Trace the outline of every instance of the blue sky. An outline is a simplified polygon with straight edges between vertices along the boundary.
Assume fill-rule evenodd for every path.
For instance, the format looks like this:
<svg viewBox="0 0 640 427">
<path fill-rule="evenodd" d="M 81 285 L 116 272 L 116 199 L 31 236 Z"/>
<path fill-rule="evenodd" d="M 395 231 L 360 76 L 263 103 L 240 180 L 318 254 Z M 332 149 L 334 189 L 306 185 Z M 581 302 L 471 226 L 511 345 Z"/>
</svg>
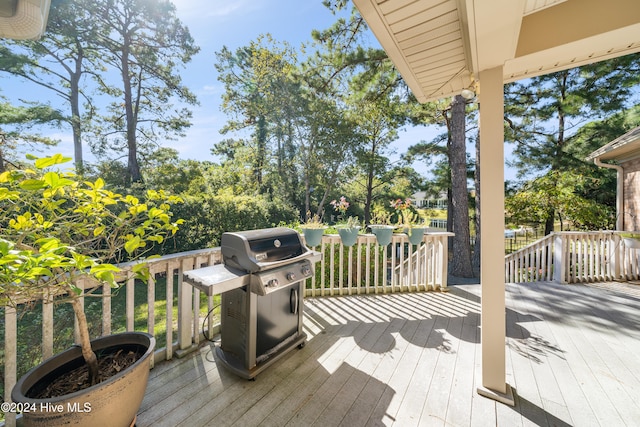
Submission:
<svg viewBox="0 0 640 427">
<path fill-rule="evenodd" d="M 189 30 L 201 50 L 182 71 L 183 82 L 197 95 L 201 105 L 192 107 L 193 114 L 192 125 L 183 138 L 165 144 L 178 150 L 182 159 L 215 160 L 210 151 L 216 142 L 235 135 L 221 135 L 219 131 L 228 120 L 220 108 L 220 101 L 224 86 L 217 80 L 217 73 L 214 66 L 216 52 L 225 46 L 233 50 L 250 42 L 262 34 L 270 33 L 276 41 L 285 41 L 297 48 L 302 43 L 310 43 L 312 30 L 329 28 L 338 18 L 322 5 L 322 0 L 173 0 L 179 17 Z M 392 144 L 393 153 L 389 157 L 395 161 L 412 145 L 424 140 L 430 140 L 445 130 L 437 127 L 407 127 L 399 133 L 399 139 Z M 45 101 L 42 96 L 47 96 L 55 106 L 56 98 L 33 85 L 21 83 L 0 74 L 1 94 L 14 101 L 21 99 Z M 73 152 L 71 130 L 65 128 L 54 131 L 42 132 L 62 142 L 50 152 L 60 152 L 71 157 Z M 428 168 L 422 163 L 414 163 L 414 167 L 419 173 L 428 176 Z M 95 161 L 88 148 L 84 147 L 85 160 Z M 371 43 L 377 44 L 375 37 L 371 34 Z M 470 152 L 474 152 L 473 147 L 469 147 Z"/>
</svg>

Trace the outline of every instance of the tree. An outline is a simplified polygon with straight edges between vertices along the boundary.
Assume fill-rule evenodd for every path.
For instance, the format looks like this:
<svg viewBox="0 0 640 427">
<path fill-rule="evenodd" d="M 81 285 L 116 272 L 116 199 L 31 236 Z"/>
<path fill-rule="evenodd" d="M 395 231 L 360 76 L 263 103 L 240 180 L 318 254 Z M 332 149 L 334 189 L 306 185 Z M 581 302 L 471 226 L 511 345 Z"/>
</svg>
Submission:
<svg viewBox="0 0 640 427">
<path fill-rule="evenodd" d="M 11 164 L 15 167 L 18 162 L 17 157 L 17 152 L 19 148 L 23 149 L 29 147 L 36 150 L 36 146 L 54 146 L 58 142 L 48 138 L 37 134 L 27 133 L 27 130 L 34 125 L 45 124 L 55 124 L 65 119 L 62 114 L 49 106 L 43 105 L 33 105 L 21 107 L 16 107 L 6 102 L 0 103 L 0 173 L 7 169 L 7 164 Z"/>
<path fill-rule="evenodd" d="M 83 120 L 90 120 L 92 108 L 91 101 L 82 86 L 84 75 L 92 75 L 97 78 L 101 78 L 99 72 L 102 68 L 99 55 L 94 46 L 97 39 L 106 36 L 96 24 L 92 11 L 94 1 L 78 0 L 71 2 L 60 2 L 51 8 L 48 19 L 47 30 L 41 39 L 34 41 L 12 41 L 4 40 L 0 50 L 0 70 L 18 76 L 52 92 L 61 98 L 69 109 L 69 115 L 63 118 L 72 128 L 74 151 L 74 159 L 77 170 L 82 171 L 84 166 L 83 155 L 81 100 L 83 97 L 89 106 L 89 116 Z"/>
<path fill-rule="evenodd" d="M 244 47 L 238 48 L 235 53 L 225 47 L 216 54 L 216 68 L 220 74 L 218 78 L 225 86 L 222 105 L 223 110 L 233 117 L 221 132 L 237 131 L 249 128 L 253 129 L 252 141 L 255 154 L 253 168 L 254 178 L 258 184 L 259 191 L 263 190 L 263 172 L 267 164 L 268 150 L 268 138 L 271 131 L 269 127 L 279 123 L 278 116 L 293 98 L 286 96 L 292 84 L 289 76 L 295 65 L 295 54 L 287 43 L 278 46 L 270 36 L 263 36 Z M 281 126 L 279 132 L 281 138 L 284 133 Z M 282 150 L 277 151 L 282 156 Z"/>
<path fill-rule="evenodd" d="M 398 97 L 388 92 L 378 92 L 380 86 L 375 84 L 369 93 L 352 100 L 352 111 L 353 119 L 357 127 L 357 132 L 362 136 L 362 142 L 355 153 L 358 167 L 362 169 L 365 176 L 364 222 L 369 225 L 371 218 L 371 211 L 375 187 L 382 184 L 376 182 L 390 168 L 389 155 L 389 146 L 397 137 L 398 130 L 404 122 L 404 117 Z M 384 77 L 380 75 L 381 81 L 375 83 L 383 83 Z M 396 79 L 395 74 L 386 78 Z"/>
<path fill-rule="evenodd" d="M 91 348 L 87 322 L 79 297 L 84 291 L 76 286 L 77 279 L 84 278 L 117 288 L 116 276 L 122 270 L 114 264 L 123 260 L 140 259 L 156 243 L 162 243 L 166 237 L 175 233 L 182 220 L 172 221 L 170 207 L 180 200 L 161 191 L 148 191 L 144 200 L 128 195 L 117 194 L 105 188 L 103 180 L 85 181 L 72 172 L 60 172 L 53 169 L 72 159 L 58 155 L 34 160 L 32 165 L 24 170 L 11 170 L 0 173 L 0 284 L 0 305 L 17 305 L 24 299 L 45 299 L 52 295 L 64 295 L 71 304 L 77 319 L 82 352 L 89 369 L 89 386 L 98 382 L 98 368 L 96 355 Z M 147 277 L 148 270 L 143 262 L 133 267 L 133 272 L 140 278 Z"/>
<path fill-rule="evenodd" d="M 583 124 L 596 119 L 603 119 L 629 106 L 632 88 L 640 82 L 640 54 L 633 54 L 627 56 L 546 75 L 507 85 L 505 89 L 505 114 L 508 125 L 504 139 L 515 144 L 515 159 L 514 164 L 519 170 L 520 176 L 533 172 L 558 172 L 564 169 L 580 167 L 584 162 L 584 156 L 575 156 L 576 152 L 570 149 L 573 137 Z M 553 232 L 553 222 L 555 215 L 548 215 L 545 224 L 545 233 Z"/>
<path fill-rule="evenodd" d="M 312 195 L 316 194 L 315 206 L 317 217 L 323 217 L 323 209 L 331 193 L 342 179 L 344 173 L 348 166 L 353 164 L 355 148 L 359 141 L 355 125 L 345 107 L 337 99 L 310 90 L 306 98 L 308 102 L 305 114 L 299 124 L 299 144 L 297 154 L 297 159 L 301 169 L 303 180 L 304 202 L 304 213 L 311 212 L 312 208 Z"/>
<path fill-rule="evenodd" d="M 159 145 L 159 141 L 184 136 L 183 131 L 190 126 L 191 111 L 186 108 L 174 109 L 172 102 L 178 101 L 191 105 L 197 104 L 196 98 L 181 82 L 179 71 L 199 51 L 187 29 L 176 16 L 175 6 L 169 0 L 102 0 L 95 4 L 94 17 L 109 33 L 110 37 L 102 37 L 96 41 L 105 63 L 119 71 L 119 87 L 111 86 L 106 82 L 101 82 L 101 90 L 106 94 L 120 99 L 109 105 L 108 110 L 110 114 L 102 117 L 102 127 L 97 128 L 98 137 L 93 146 L 99 154 L 105 154 L 110 150 L 120 151 L 125 147 L 127 160 L 127 183 L 143 182 L 138 157 L 149 153 Z"/>
<path fill-rule="evenodd" d="M 585 230 L 609 229 L 615 222 L 615 214 L 612 208 L 581 196 L 580 194 L 584 187 L 589 184 L 591 178 L 568 171 L 549 171 L 548 173 L 531 181 L 526 183 L 522 189 L 512 196 L 506 198 L 505 207 L 512 220 L 520 223 L 535 222 L 547 222 L 556 218 L 560 221 L 561 230 L 564 229 L 565 222 L 570 222 L 574 227 Z"/>
<path fill-rule="evenodd" d="M 467 180 L 470 175 L 466 152 L 466 135 L 467 101 L 461 96 L 456 96 L 450 101 L 444 101 L 424 106 L 415 106 L 412 110 L 412 121 L 417 124 L 427 124 L 440 123 L 446 126 L 447 133 L 430 142 L 422 142 L 411 147 L 408 151 L 406 158 L 411 159 L 418 157 L 430 161 L 439 156 L 444 156 L 446 161 L 434 169 L 436 179 L 438 184 L 434 187 L 447 191 L 448 204 L 447 217 L 448 230 L 455 233 L 452 242 L 453 257 L 450 270 L 453 275 L 461 277 L 473 277 L 473 269 L 471 260 L 469 208 Z M 479 234 L 479 229 L 476 229 L 476 238 Z"/>
<path fill-rule="evenodd" d="M 469 219 L 469 212 L 467 178 L 466 145 L 465 116 L 466 100 L 460 95 L 456 95 L 451 103 L 449 157 L 451 172 L 451 206 L 453 221 L 453 254 L 451 268 L 452 274 L 461 277 L 473 277 L 473 271 L 471 261 Z"/>
</svg>

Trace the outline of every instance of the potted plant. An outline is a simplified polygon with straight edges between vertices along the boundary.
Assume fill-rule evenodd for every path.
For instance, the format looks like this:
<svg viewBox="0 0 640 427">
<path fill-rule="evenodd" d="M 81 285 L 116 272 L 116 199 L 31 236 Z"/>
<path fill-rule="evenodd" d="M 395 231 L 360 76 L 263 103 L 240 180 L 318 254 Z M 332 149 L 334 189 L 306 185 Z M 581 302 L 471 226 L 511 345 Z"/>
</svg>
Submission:
<svg viewBox="0 0 640 427">
<path fill-rule="evenodd" d="M 626 247 L 632 249 L 640 249 L 640 233 L 636 232 L 622 232 L 624 233 L 620 233 L 620 235 L 623 239 L 625 246 Z"/>
<path fill-rule="evenodd" d="M 345 247 L 353 246 L 357 241 L 357 237 L 361 226 L 358 218 L 353 216 L 348 217 L 345 221 L 346 212 L 350 204 L 346 199 L 344 195 L 340 197 L 339 201 L 335 200 L 331 201 L 330 203 L 339 214 L 339 219 L 343 222 L 337 223 L 336 228 L 340 236 L 342 243 Z"/>
<path fill-rule="evenodd" d="M 414 245 L 419 245 L 422 241 L 427 227 L 423 224 L 419 222 L 419 216 L 412 206 L 411 199 L 407 198 L 403 201 L 401 198 L 391 202 L 391 206 L 397 211 L 398 217 L 399 225 L 403 227 L 404 231 L 408 236 L 410 243 Z"/>
<path fill-rule="evenodd" d="M 396 227 L 390 224 L 391 217 L 390 214 L 385 211 L 379 211 L 375 212 L 372 218 L 373 224 L 370 224 L 369 227 L 371 231 L 376 237 L 377 241 L 379 245 L 384 246 L 389 245 L 392 239 L 393 232 Z"/>
<path fill-rule="evenodd" d="M 77 287 L 78 279 L 89 280 L 96 285 L 107 284 L 116 288 L 123 273 L 116 264 L 124 259 L 137 260 L 147 254 L 152 242 L 162 243 L 167 236 L 175 233 L 181 220 L 172 223 L 170 205 L 180 200 L 161 191 L 148 191 L 144 200 L 115 193 L 106 189 L 101 178 L 94 181 L 83 180 L 73 173 L 53 170 L 71 159 L 58 154 L 47 158 L 28 157 L 35 162 L 29 169 L 2 172 L 0 179 L 0 305 L 18 306 L 21 302 L 57 296 L 57 301 L 70 302 L 77 320 L 80 344 L 52 357 L 32 369 L 19 380 L 12 391 L 12 399 L 30 410 L 23 412 L 23 425 L 91 425 L 128 426 L 133 423 L 144 393 L 155 342 L 152 336 L 144 333 L 117 334 L 91 341 L 87 321 L 79 298 L 92 292 Z M 142 262 L 134 265 L 130 273 L 141 279 L 148 276 L 148 267 Z M 120 365 L 121 371 L 114 375 L 104 370 L 110 359 Z M 46 387 L 53 381 L 59 381 L 53 394 Z M 75 375 L 75 386 L 64 380 L 69 375 Z"/>
<path fill-rule="evenodd" d="M 320 218 L 317 214 L 313 215 L 309 212 L 307 212 L 306 219 L 305 223 L 300 225 L 301 230 L 302 229 L 306 244 L 311 247 L 318 246 L 321 242 L 322 237 L 327 226 L 321 222 Z"/>
</svg>

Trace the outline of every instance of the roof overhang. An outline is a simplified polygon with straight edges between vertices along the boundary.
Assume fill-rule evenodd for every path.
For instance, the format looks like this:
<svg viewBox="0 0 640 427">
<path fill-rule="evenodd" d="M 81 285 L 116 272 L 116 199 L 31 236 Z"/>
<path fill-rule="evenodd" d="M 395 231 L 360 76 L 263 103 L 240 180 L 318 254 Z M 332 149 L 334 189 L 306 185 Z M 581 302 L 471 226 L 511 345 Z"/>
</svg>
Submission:
<svg viewBox="0 0 640 427">
<path fill-rule="evenodd" d="M 609 161 L 614 160 L 621 162 L 640 156 L 640 127 L 637 127 L 596 150 L 589 155 L 585 160 L 591 160 L 596 159 Z"/>
<path fill-rule="evenodd" d="M 455 95 L 476 84 L 480 71 L 502 66 L 504 83 L 562 70 L 640 51 L 640 3 L 636 0 L 497 0 L 354 0 L 355 4 L 419 101 L 425 102 Z"/>
<path fill-rule="evenodd" d="M 37 39 L 41 37 L 45 30 L 50 8 L 51 0 L 0 0 L 0 38 L 6 38 L 23 40 L 30 39 Z"/>
</svg>

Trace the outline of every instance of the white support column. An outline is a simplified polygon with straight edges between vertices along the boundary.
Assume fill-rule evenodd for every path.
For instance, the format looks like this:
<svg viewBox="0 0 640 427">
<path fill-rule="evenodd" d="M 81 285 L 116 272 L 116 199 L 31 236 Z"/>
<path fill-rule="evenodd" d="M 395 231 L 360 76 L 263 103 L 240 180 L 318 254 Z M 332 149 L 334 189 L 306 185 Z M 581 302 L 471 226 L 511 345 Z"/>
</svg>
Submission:
<svg viewBox="0 0 640 427">
<path fill-rule="evenodd" d="M 566 250 L 565 246 L 566 240 L 562 233 L 557 233 L 554 238 L 553 245 L 553 278 L 554 282 L 561 283 L 567 283 L 566 279 L 566 274 L 565 259 L 564 254 Z"/>
<path fill-rule="evenodd" d="M 514 405 L 513 395 L 510 387 L 506 382 L 506 328 L 504 258 L 504 125 L 504 99 L 503 66 L 480 72 L 480 173 L 481 223 L 481 338 L 482 360 L 482 387 L 478 388 L 478 393 L 510 405 Z"/>
</svg>

